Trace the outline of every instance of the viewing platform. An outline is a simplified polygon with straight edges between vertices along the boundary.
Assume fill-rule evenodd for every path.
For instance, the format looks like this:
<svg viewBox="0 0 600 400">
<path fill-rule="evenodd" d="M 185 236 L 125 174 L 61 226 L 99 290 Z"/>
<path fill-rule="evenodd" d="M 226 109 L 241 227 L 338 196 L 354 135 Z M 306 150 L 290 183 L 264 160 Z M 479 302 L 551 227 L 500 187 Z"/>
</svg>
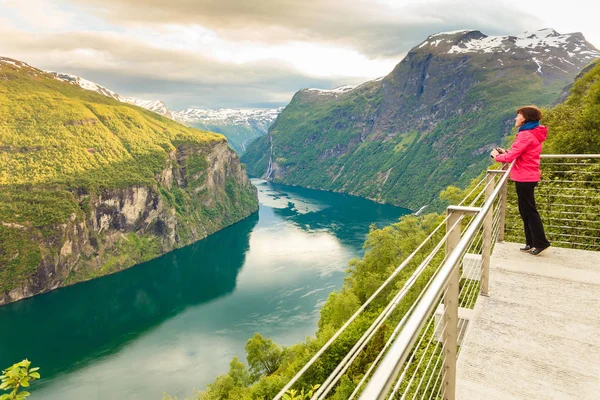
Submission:
<svg viewBox="0 0 600 400">
<path fill-rule="evenodd" d="M 313 400 L 325 400 L 352 364 L 370 344 L 378 350 L 348 399 L 368 400 L 417 399 L 442 400 L 593 400 L 600 399 L 600 219 L 600 155 L 578 154 L 542 155 L 544 175 L 535 193 L 547 236 L 554 245 L 536 257 L 520 250 L 523 239 L 523 223 L 518 214 L 516 194 L 508 189 L 508 178 L 515 162 L 498 169 L 489 169 L 479 182 L 475 182 L 459 204 L 447 206 L 445 217 L 380 286 L 277 395 L 274 399 L 279 400 L 359 315 L 394 281 L 398 285 L 378 308 L 377 316 L 314 394 Z M 373 342 L 377 332 L 387 338 L 385 344 Z M 401 272 L 409 277 L 397 279 Z M 404 302 L 402 312 L 395 313 Z"/>
<path fill-rule="evenodd" d="M 538 257 L 519 251 L 520 245 L 512 243 L 497 243 L 492 255 L 490 269 L 489 297 L 480 296 L 467 330 L 457 365 L 457 399 L 477 400 L 574 399 L 598 399 L 600 395 L 600 252 L 551 247 Z"/>
</svg>

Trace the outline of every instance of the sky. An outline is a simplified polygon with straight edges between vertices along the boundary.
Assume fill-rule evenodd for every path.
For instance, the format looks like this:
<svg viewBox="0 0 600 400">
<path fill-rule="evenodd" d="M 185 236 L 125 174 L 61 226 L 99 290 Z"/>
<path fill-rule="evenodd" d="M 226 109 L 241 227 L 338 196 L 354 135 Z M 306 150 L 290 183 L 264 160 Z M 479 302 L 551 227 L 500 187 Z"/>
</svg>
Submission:
<svg viewBox="0 0 600 400">
<path fill-rule="evenodd" d="M 397 0 L 0 0 L 0 56 L 14 58 L 41 69 L 74 74 L 102 85 L 122 95 L 151 100 L 163 100 L 172 111 L 187 108 L 259 108 L 285 106 L 297 90 L 308 87 L 329 89 L 344 85 L 356 85 L 388 74 L 410 49 L 434 33 L 464 29 L 477 29 L 487 35 L 512 35 L 545 28 L 553 28 L 560 33 L 582 32 L 588 41 L 600 49 L 600 25 L 591 1 L 541 1 Z"/>
</svg>

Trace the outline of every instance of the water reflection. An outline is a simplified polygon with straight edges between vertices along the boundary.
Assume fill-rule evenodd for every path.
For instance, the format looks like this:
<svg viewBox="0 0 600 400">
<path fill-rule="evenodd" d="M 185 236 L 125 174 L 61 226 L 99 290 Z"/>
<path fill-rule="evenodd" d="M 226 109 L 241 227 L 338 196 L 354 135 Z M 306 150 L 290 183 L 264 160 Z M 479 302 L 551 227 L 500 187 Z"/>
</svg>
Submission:
<svg viewBox="0 0 600 400">
<path fill-rule="evenodd" d="M 349 196 L 253 181 L 259 190 L 260 209 L 257 214 L 202 241 L 121 273 L 70 287 L 0 308 L 0 326 L 17 326 L 24 334 L 15 336 L 11 329 L 0 330 L 0 343 L 13 343 L 10 347 L 0 348 L 0 365 L 6 365 L 27 357 L 42 368 L 43 379 L 33 388 L 34 396 L 45 399 L 158 399 L 163 391 L 182 397 L 191 395 L 194 387 L 200 388 L 228 369 L 228 363 L 235 354 L 243 359 L 245 342 L 256 330 L 284 345 L 290 345 L 314 333 L 320 308 L 330 292 L 341 285 L 348 260 L 362 255 L 362 245 L 370 223 L 387 224 L 409 211 Z"/>
<path fill-rule="evenodd" d="M 1 366 L 19 361 L 26 356 L 43 369 L 45 378 L 50 378 L 57 372 L 77 369 L 90 360 L 116 352 L 123 346 L 150 328 L 179 313 L 189 306 L 201 304 L 231 292 L 235 289 L 237 275 L 244 262 L 249 246 L 250 233 L 259 220 L 256 213 L 247 219 L 195 244 L 119 273 L 58 290 L 0 308 L 0 320 L 18 328 L 18 336 L 13 329 L 0 329 L 0 343 L 12 343 L 0 349 Z"/>
<path fill-rule="evenodd" d="M 412 212 L 408 209 L 384 204 L 378 204 L 366 199 L 350 195 L 323 191 L 318 191 L 319 195 L 315 198 L 315 190 L 270 184 L 262 180 L 252 180 L 259 190 L 262 203 L 267 204 L 274 209 L 274 213 L 306 231 L 316 231 L 323 230 L 337 237 L 342 243 L 353 246 L 362 246 L 370 224 L 376 224 L 379 228 L 396 221 L 399 216 Z"/>
</svg>

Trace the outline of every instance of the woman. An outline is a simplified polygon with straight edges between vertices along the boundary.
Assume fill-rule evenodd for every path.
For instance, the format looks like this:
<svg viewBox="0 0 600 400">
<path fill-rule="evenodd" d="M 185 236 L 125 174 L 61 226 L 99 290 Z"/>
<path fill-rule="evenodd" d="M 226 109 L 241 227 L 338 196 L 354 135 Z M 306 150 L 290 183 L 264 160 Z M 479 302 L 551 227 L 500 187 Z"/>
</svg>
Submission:
<svg viewBox="0 0 600 400">
<path fill-rule="evenodd" d="M 492 151 L 491 155 L 497 162 L 508 163 L 516 160 L 510 174 L 511 180 L 515 181 L 519 211 L 524 224 L 526 243 L 520 250 L 528 252 L 533 255 L 538 255 L 549 247 L 550 243 L 546 238 L 541 218 L 536 208 L 534 190 L 540 179 L 540 156 L 542 149 L 542 142 L 546 140 L 548 129 L 539 122 L 542 117 L 541 111 L 535 106 L 526 106 L 518 109 L 515 124 L 519 131 L 515 140 L 508 152 L 500 148 Z"/>
</svg>

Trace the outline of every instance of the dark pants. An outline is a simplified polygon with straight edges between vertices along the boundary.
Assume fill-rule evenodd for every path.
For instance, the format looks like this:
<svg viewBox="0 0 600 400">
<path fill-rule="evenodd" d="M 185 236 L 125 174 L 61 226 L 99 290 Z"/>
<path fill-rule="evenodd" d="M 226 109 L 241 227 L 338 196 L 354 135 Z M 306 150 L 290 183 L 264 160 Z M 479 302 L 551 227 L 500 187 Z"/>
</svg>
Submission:
<svg viewBox="0 0 600 400">
<path fill-rule="evenodd" d="M 536 248 L 545 248 L 551 245 L 550 243 L 546 238 L 541 218 L 536 208 L 534 192 L 537 182 L 515 182 L 518 199 L 518 206 L 521 217 L 524 223 L 524 229 L 526 240 L 526 244 Z"/>
</svg>

